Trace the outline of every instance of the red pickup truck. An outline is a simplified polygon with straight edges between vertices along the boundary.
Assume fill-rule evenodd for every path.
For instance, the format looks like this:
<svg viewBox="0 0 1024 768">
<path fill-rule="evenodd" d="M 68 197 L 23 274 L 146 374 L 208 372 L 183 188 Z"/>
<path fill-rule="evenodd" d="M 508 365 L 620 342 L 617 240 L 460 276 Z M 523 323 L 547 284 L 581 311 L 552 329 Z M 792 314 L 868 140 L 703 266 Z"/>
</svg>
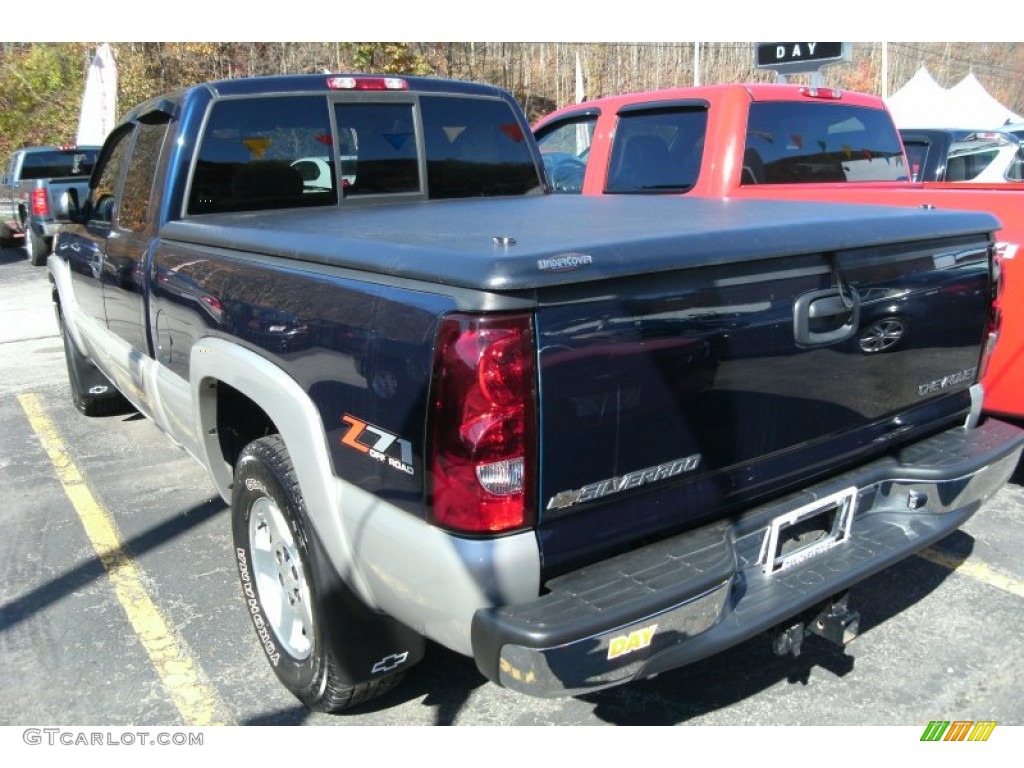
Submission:
<svg viewBox="0 0 1024 768">
<path fill-rule="evenodd" d="M 590 194 L 680 194 L 692 197 L 757 198 L 866 203 L 944 209 L 987 211 L 997 216 L 1003 226 L 997 235 L 1003 270 L 1001 338 L 983 379 L 986 411 L 1024 419 L 1024 366 L 1015 363 L 1024 351 L 1024 268 L 1019 266 L 1018 248 L 1024 240 L 1024 190 L 1012 184 L 911 182 L 901 138 L 882 100 L 870 95 L 832 89 L 780 84 L 729 84 L 625 94 L 573 105 L 546 116 L 534 126 L 552 188 L 557 192 Z M 882 298 L 892 309 L 861 329 L 860 344 L 866 354 L 883 353 L 904 344 L 921 324 L 936 321 L 905 310 L 913 304 L 891 296 Z"/>
</svg>

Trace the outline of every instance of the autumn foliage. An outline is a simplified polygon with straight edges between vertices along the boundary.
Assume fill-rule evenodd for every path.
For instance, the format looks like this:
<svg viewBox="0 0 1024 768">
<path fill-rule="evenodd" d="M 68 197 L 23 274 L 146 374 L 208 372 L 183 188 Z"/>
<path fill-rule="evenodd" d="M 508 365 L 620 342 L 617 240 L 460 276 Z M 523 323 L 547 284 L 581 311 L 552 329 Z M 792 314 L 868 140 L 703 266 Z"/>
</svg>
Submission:
<svg viewBox="0 0 1024 768">
<path fill-rule="evenodd" d="M 287 73 L 366 72 L 425 75 L 486 82 L 503 87 L 515 95 L 531 119 L 576 100 L 578 70 L 587 99 L 615 93 L 701 83 L 775 80 L 774 73 L 754 69 L 753 43 L 678 43 L 511 43 L 505 42 L 413 43 L 138 42 L 112 44 L 119 74 L 118 102 L 121 111 L 152 96 L 209 80 Z M 6 43 L 0 43 L 0 159 L 19 146 L 74 141 L 86 69 L 98 43 Z M 1011 43 L 888 43 L 884 66 L 881 43 L 854 43 L 852 61 L 825 70 L 827 85 L 883 95 L 882 75 L 885 71 L 887 92 L 894 93 L 924 64 L 940 85 L 950 87 L 972 71 L 992 95 L 1016 112 L 1024 112 L 1024 47 Z"/>
</svg>

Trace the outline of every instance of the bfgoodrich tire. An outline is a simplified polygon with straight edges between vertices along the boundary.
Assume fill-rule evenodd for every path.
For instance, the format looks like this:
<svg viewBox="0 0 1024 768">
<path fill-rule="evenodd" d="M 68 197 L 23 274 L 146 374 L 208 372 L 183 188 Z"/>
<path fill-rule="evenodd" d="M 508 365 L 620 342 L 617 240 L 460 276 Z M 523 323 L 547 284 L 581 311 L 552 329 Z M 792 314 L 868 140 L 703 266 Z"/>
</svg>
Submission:
<svg viewBox="0 0 1024 768">
<path fill-rule="evenodd" d="M 306 509 L 289 454 L 280 436 L 273 435 L 251 442 L 242 451 L 236 464 L 232 502 L 232 524 L 235 553 L 244 599 L 260 645 L 281 683 L 309 708 L 316 711 L 335 712 L 379 696 L 394 687 L 405 673 L 403 669 L 362 681 L 347 668 L 344 652 L 338 653 L 339 644 L 379 643 L 378 638 L 360 638 L 359 608 L 337 603 L 337 593 L 345 588 L 337 584 L 324 584 L 322 554 L 310 531 Z M 418 659 L 406 652 L 407 666 Z M 347 630 L 353 637 L 339 637 Z"/>
</svg>

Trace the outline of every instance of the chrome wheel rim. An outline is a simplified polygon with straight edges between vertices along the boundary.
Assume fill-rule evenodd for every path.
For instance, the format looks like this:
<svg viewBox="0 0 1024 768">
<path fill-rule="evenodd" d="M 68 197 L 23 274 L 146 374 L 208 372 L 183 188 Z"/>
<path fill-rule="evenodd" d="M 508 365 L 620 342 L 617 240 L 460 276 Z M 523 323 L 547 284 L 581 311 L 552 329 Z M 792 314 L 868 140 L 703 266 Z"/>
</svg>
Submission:
<svg viewBox="0 0 1024 768">
<path fill-rule="evenodd" d="M 272 499 L 262 496 L 253 504 L 249 520 L 249 539 L 256 589 L 268 623 L 277 640 L 292 657 L 302 661 L 311 655 L 314 639 L 314 628 L 310 588 L 297 544 L 283 514 Z"/>
</svg>

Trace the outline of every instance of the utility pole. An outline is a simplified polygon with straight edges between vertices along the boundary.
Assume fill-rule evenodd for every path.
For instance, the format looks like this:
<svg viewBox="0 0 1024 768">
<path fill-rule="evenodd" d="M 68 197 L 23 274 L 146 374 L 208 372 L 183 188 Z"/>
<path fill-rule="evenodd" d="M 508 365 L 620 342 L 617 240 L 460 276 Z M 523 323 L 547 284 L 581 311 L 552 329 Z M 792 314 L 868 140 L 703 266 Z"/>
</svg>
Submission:
<svg viewBox="0 0 1024 768">
<path fill-rule="evenodd" d="M 887 43 L 882 41 L 882 53 L 881 76 L 882 81 L 880 91 L 882 99 L 886 100 L 888 96 L 888 60 Z"/>
</svg>

